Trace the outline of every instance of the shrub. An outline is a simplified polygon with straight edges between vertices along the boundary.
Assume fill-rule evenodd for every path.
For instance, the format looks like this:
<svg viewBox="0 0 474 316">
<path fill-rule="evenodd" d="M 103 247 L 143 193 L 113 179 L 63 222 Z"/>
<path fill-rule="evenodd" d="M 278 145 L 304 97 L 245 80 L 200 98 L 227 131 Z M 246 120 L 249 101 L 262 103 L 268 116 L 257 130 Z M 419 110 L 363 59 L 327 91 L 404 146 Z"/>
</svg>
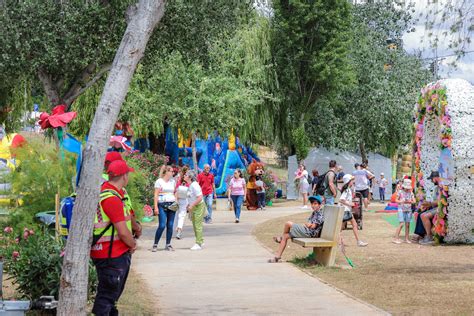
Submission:
<svg viewBox="0 0 474 316">
<path fill-rule="evenodd" d="M 19 232 L 10 227 L 6 227 L 0 240 L 0 247 L 1 258 L 4 262 L 4 267 L 5 271 L 16 286 L 21 298 L 26 298 L 34 301 L 44 295 L 50 295 L 58 298 L 62 265 L 62 253 L 64 245 L 62 239 L 57 240 L 46 231 L 43 230 L 35 231 L 25 228 Z M 89 296 L 92 296 L 95 292 L 97 280 L 95 269 L 90 264 L 89 273 Z"/>
<path fill-rule="evenodd" d="M 18 150 L 17 154 L 17 158 L 20 163 L 18 168 L 9 176 L 12 186 L 12 194 L 15 196 L 21 196 L 23 203 L 21 207 L 13 210 L 10 224 L 16 228 L 24 227 L 25 222 L 29 225 L 33 222 L 34 214 L 43 211 L 53 211 L 55 206 L 55 194 L 59 192 L 62 197 L 69 195 L 72 191 L 72 182 L 75 172 L 75 161 L 76 157 L 72 154 L 65 152 L 60 153 L 56 147 L 52 144 L 39 139 L 28 139 L 28 145 Z"/>
</svg>

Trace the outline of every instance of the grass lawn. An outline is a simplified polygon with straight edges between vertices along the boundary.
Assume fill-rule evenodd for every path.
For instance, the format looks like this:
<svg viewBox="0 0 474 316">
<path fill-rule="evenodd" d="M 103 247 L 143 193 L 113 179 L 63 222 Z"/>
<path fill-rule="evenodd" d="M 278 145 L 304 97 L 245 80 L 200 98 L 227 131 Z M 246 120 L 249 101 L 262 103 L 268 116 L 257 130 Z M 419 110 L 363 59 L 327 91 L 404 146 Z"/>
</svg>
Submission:
<svg viewBox="0 0 474 316">
<path fill-rule="evenodd" d="M 284 254 L 284 260 L 290 260 L 302 269 L 324 281 L 356 297 L 397 315 L 439 315 L 443 314 L 460 315 L 473 315 L 474 279 L 474 246 L 423 246 L 416 244 L 404 244 L 398 245 L 391 243 L 395 228 L 382 217 L 387 215 L 367 212 L 364 215 L 364 229 L 361 233 L 361 238 L 370 244 L 364 248 L 357 247 L 352 230 L 345 230 L 343 234 L 346 245 L 346 254 L 356 265 L 355 269 L 327 268 L 319 266 L 308 266 L 303 258 L 312 251 L 290 243 Z M 284 223 L 289 220 L 299 223 L 305 222 L 310 212 L 307 212 L 267 221 L 257 226 L 254 233 L 259 241 L 265 246 L 275 251 L 277 246 L 271 237 L 281 233 Z M 343 255 L 338 251 L 336 262 L 339 266 L 348 267 Z"/>
</svg>

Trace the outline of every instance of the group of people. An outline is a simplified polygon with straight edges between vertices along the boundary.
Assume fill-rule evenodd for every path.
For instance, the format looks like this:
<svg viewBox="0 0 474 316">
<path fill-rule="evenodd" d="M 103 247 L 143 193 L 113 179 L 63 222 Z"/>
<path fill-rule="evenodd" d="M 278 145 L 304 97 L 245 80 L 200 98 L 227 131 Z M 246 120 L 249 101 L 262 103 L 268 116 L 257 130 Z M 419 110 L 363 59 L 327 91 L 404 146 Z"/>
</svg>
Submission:
<svg viewBox="0 0 474 316">
<path fill-rule="evenodd" d="M 300 164 L 295 178 L 300 180 L 300 191 L 303 196 L 303 208 L 306 209 L 306 201 L 310 202 L 312 212 L 306 224 L 297 224 L 290 221 L 285 223 L 282 235 L 273 237 L 274 241 L 280 245 L 275 256 L 267 261 L 271 263 L 276 263 L 281 261 L 281 257 L 286 247 L 288 240 L 294 238 L 304 238 L 319 237 L 324 223 L 324 205 L 334 205 L 338 194 L 338 174 L 340 174 L 340 169 L 334 159 L 329 162 L 329 168 L 327 172 L 319 177 L 314 182 L 314 178 L 320 175 L 313 173 L 314 177 L 311 182 L 312 183 L 311 190 L 312 195 L 308 197 L 310 185 L 308 179 L 308 174 L 304 165 Z M 338 203 L 344 207 L 344 221 L 351 222 L 354 235 L 358 246 L 363 248 L 369 244 L 359 238 L 358 226 L 352 212 L 353 204 L 353 194 L 356 178 L 350 174 L 344 174 L 342 177 L 342 186 L 340 190 L 341 194 Z M 341 236 L 340 243 L 344 243 Z"/>
<path fill-rule="evenodd" d="M 98 315 L 118 315 L 116 304 L 123 291 L 129 272 L 131 261 L 131 256 L 137 248 L 136 240 L 141 236 L 142 230 L 140 223 L 136 221 L 130 198 L 126 191 L 129 178 L 129 173 L 135 171 L 125 161 L 119 152 L 114 151 L 106 153 L 103 177 L 101 188 L 100 200 L 94 223 L 94 238 L 90 254 L 97 271 L 98 279 L 97 293 L 92 312 Z M 156 253 L 162 234 L 166 231 L 165 251 L 174 251 L 171 241 L 175 231 L 177 239 L 181 239 L 185 220 L 188 214 L 192 222 L 195 236 L 195 243 L 190 250 L 200 250 L 204 247 L 203 228 L 203 223 L 212 224 L 212 214 L 213 200 L 217 198 L 213 175 L 209 165 L 205 165 L 203 171 L 198 174 L 187 166 L 182 166 L 178 169 L 171 166 L 162 166 L 159 177 L 155 182 L 154 199 L 154 212 L 158 217 L 158 225 L 151 251 Z M 228 199 L 233 205 L 236 223 L 240 223 L 241 208 L 246 198 L 247 192 L 247 186 L 241 170 L 236 169 L 228 184 Z M 264 184 L 261 179 L 257 179 L 257 186 L 261 188 L 257 194 L 264 194 Z M 177 216 L 176 230 L 173 224 Z"/>
<path fill-rule="evenodd" d="M 421 205 L 420 209 L 416 209 L 416 200 L 413 191 L 413 185 L 412 180 L 407 177 L 397 184 L 396 195 L 395 201 L 398 205 L 398 219 L 400 224 L 397 228 L 393 241 L 393 243 L 398 244 L 402 243 L 400 236 L 401 229 L 405 226 L 405 242 L 408 243 L 416 242 L 422 245 L 430 245 L 434 243 L 432 231 L 432 221 L 438 210 L 440 195 L 439 189 L 440 175 L 438 171 L 432 171 L 428 179 L 434 184 L 434 188 L 432 196 L 428 196 L 426 200 Z M 410 223 L 414 214 L 418 215 L 416 216 L 415 236 L 411 239 L 409 237 Z"/>
<path fill-rule="evenodd" d="M 155 235 L 154 243 L 152 247 L 153 252 L 157 251 L 159 242 L 163 233 L 166 228 L 166 239 L 165 250 L 170 251 L 174 250 L 171 244 L 172 237 L 174 232 L 174 225 L 175 217 L 178 216 L 178 222 L 176 226 L 176 238 L 181 240 L 184 223 L 186 216 L 189 216 L 193 224 L 196 242 L 190 250 L 201 250 L 204 244 L 203 237 L 203 223 L 212 224 L 212 218 L 213 200 L 217 198 L 214 177 L 211 171 L 210 165 L 206 164 L 202 172 L 198 174 L 187 166 L 182 166 L 176 173 L 172 166 L 163 166 L 160 173 L 160 177 L 155 181 L 154 204 L 154 212 L 158 217 L 159 223 Z M 240 169 L 236 169 L 228 184 L 228 199 L 234 209 L 235 219 L 235 223 L 240 223 L 241 209 L 247 194 L 247 187 L 246 182 Z"/>
</svg>

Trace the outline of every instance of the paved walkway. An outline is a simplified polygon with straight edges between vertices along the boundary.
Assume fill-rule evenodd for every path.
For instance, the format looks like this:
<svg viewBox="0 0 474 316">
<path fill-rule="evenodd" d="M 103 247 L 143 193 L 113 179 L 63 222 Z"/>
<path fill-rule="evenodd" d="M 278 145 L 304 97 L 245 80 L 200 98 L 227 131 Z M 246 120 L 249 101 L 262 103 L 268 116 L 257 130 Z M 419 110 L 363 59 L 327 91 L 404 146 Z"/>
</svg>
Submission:
<svg viewBox="0 0 474 316">
<path fill-rule="evenodd" d="M 270 264 L 265 261 L 272 255 L 256 241 L 251 232 L 255 225 L 266 220 L 295 213 L 294 208 L 275 208 L 262 212 L 243 212 L 240 225 L 233 223 L 233 212 L 214 212 L 214 224 L 204 226 L 205 250 L 192 252 L 188 249 L 195 243 L 191 224 L 186 221 L 184 239 L 180 240 L 173 239 L 172 243 L 176 251 L 172 252 L 163 251 L 164 245 L 164 234 L 159 246 L 160 250 L 154 254 L 150 250 L 155 229 L 151 227 L 145 229 L 143 239 L 138 250 L 133 259 L 133 269 L 139 273 L 157 298 L 160 313 L 164 315 L 330 315 L 380 315 L 384 313 L 370 306 L 355 300 L 311 277 L 289 263 Z"/>
</svg>

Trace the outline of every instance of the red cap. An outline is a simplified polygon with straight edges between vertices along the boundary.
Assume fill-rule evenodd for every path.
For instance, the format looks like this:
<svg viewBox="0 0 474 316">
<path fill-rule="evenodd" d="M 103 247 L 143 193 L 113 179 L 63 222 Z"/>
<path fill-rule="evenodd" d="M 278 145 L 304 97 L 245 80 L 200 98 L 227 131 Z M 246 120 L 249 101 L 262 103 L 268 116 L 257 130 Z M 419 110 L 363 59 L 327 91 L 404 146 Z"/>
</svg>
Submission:
<svg viewBox="0 0 474 316">
<path fill-rule="evenodd" d="M 108 175 L 114 177 L 120 176 L 125 174 L 129 172 L 133 172 L 134 170 L 133 168 L 129 167 L 125 161 L 123 160 L 116 160 L 112 162 L 111 162 L 107 170 Z"/>
<path fill-rule="evenodd" d="M 123 159 L 120 153 L 115 151 L 111 151 L 113 152 L 107 152 L 106 156 L 105 157 L 105 166 L 106 166 L 112 162 L 118 160 L 123 160 Z"/>
</svg>

